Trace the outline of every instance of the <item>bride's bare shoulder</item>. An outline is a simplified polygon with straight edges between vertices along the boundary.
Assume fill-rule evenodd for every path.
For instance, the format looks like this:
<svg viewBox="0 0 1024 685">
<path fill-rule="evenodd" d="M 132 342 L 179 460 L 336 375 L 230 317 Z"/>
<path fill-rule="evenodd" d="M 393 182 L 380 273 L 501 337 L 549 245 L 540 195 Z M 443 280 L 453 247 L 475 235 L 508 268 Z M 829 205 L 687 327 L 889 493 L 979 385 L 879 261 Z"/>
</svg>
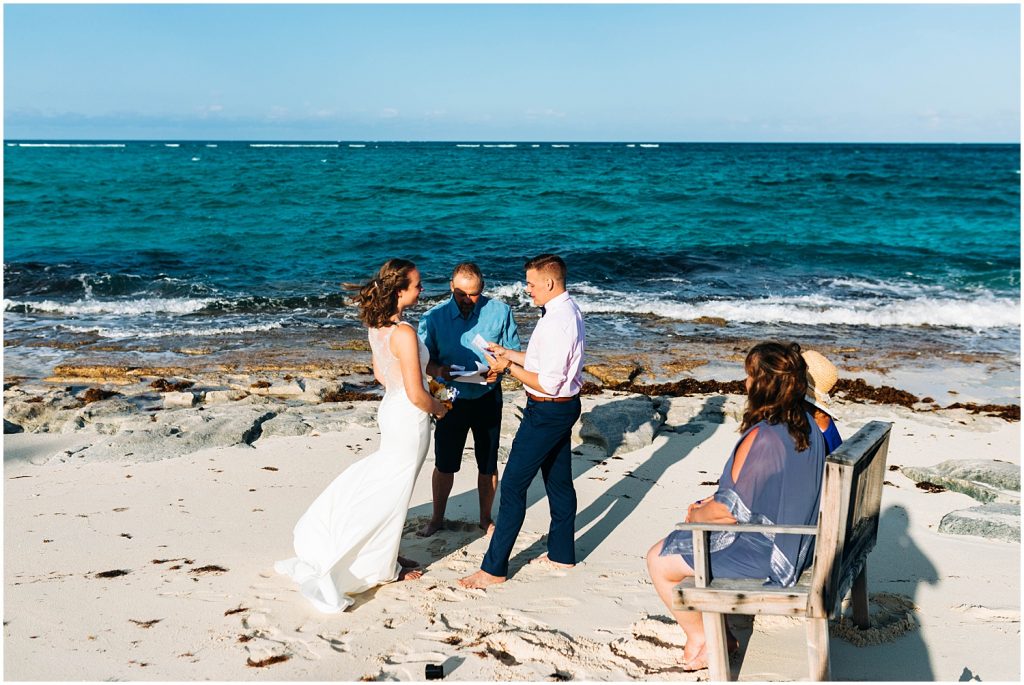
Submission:
<svg viewBox="0 0 1024 685">
<path fill-rule="evenodd" d="M 417 333 L 409 324 L 401 325 L 406 322 L 402 322 L 397 325 L 392 327 L 390 342 L 391 351 L 397 355 L 403 349 L 414 347 L 417 345 Z"/>
</svg>

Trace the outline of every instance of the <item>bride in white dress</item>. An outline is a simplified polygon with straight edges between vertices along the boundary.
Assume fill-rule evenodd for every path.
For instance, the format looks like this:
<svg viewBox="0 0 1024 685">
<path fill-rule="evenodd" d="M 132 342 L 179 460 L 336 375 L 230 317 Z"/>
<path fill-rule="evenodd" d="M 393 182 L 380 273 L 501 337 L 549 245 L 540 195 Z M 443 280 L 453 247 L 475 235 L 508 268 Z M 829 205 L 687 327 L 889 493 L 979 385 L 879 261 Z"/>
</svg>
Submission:
<svg viewBox="0 0 1024 685">
<path fill-rule="evenodd" d="M 313 502 L 294 528 L 295 558 L 277 562 L 274 569 L 298 582 L 302 594 L 319 610 L 328 614 L 342 611 L 353 603 L 351 596 L 383 583 L 421 577 L 417 564 L 397 555 L 413 487 L 427 452 L 430 436 L 430 416 L 443 417 L 448 409 L 428 393 L 425 374 L 428 352 L 411 325 L 401 320 L 403 310 L 416 302 L 422 289 L 419 271 L 408 260 L 390 259 L 370 282 L 362 286 L 354 299 L 359 306 L 361 319 L 368 328 L 375 376 L 386 390 L 377 414 L 381 437 L 378 451 L 361 459 L 337 476 Z"/>
</svg>

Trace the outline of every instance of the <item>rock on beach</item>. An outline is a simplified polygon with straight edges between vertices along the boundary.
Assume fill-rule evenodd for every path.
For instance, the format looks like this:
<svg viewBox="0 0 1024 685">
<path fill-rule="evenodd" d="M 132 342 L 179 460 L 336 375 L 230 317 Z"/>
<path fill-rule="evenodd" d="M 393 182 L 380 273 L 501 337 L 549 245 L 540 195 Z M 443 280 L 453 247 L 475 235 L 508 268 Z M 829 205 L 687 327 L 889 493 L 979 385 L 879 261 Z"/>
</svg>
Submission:
<svg viewBox="0 0 1024 685">
<path fill-rule="evenodd" d="M 931 467 L 907 467 L 901 468 L 904 474 L 916 482 L 926 481 L 943 486 L 950 490 L 967 495 L 983 503 L 994 502 L 1020 503 L 1020 468 L 1016 465 L 1005 461 L 980 459 L 954 459 L 948 460 Z"/>
</svg>

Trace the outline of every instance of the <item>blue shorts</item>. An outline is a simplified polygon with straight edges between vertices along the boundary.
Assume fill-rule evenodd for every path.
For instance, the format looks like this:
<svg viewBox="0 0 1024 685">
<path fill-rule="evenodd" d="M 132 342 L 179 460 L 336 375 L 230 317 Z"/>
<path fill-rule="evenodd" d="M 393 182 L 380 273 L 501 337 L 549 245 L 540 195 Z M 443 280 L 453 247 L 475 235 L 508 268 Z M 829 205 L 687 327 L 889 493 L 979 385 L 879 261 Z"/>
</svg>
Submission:
<svg viewBox="0 0 1024 685">
<path fill-rule="evenodd" d="M 503 402 L 501 388 L 497 387 L 481 397 L 474 399 L 456 399 L 451 410 L 436 424 L 434 438 L 435 466 L 441 473 L 452 474 L 460 470 L 463 452 L 469 432 L 473 433 L 474 447 L 478 471 L 482 475 L 497 475 L 497 459 L 501 425 Z"/>
</svg>

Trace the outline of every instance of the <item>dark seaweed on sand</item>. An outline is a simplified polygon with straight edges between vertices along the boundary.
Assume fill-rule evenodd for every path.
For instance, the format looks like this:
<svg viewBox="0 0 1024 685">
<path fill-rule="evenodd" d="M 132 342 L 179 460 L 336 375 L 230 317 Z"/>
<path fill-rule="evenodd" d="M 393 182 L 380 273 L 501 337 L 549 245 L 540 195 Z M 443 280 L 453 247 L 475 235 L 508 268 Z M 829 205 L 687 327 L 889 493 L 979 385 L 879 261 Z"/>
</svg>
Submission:
<svg viewBox="0 0 1024 685">
<path fill-rule="evenodd" d="M 290 659 L 290 655 L 275 655 L 265 659 L 254 661 L 251 659 L 247 659 L 247 666 L 252 667 L 259 668 L 268 666 L 286 661 Z"/>
<path fill-rule="evenodd" d="M 223 573 L 228 571 L 229 569 L 222 567 L 218 565 L 208 565 L 189 570 L 192 573 Z"/>
<path fill-rule="evenodd" d="M 99 388 L 89 388 L 83 395 L 81 399 L 85 404 L 89 404 L 95 402 L 107 399 L 117 395 L 120 393 Z"/>
<path fill-rule="evenodd" d="M 96 578 L 112 578 L 126 575 L 130 573 L 130 570 L 118 569 L 95 573 L 94 576 Z"/>
<path fill-rule="evenodd" d="M 321 397 L 321 401 L 325 403 L 347 402 L 358 401 L 368 401 L 379 400 L 381 396 L 371 393 L 366 393 L 342 390 L 332 391 L 324 393 Z"/>
<path fill-rule="evenodd" d="M 165 379 L 161 378 L 151 382 L 149 386 L 162 392 L 180 392 L 193 386 L 195 382 L 189 381 L 170 382 Z"/>
</svg>

